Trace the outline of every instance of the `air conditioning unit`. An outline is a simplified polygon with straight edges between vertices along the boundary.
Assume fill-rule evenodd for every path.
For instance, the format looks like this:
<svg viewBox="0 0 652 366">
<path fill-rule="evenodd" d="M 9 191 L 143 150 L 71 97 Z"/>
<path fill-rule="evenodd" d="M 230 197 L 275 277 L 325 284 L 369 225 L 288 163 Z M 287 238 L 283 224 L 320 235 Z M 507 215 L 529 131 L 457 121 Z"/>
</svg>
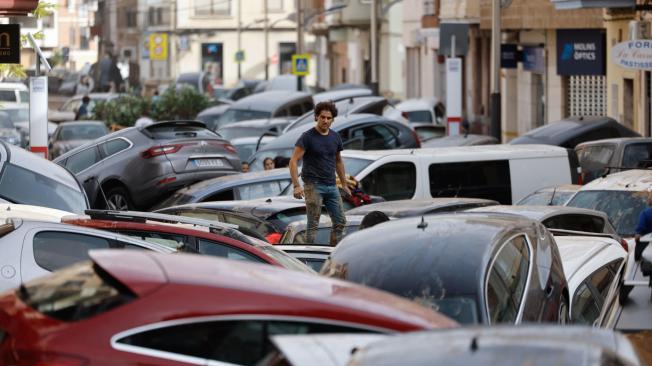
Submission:
<svg viewBox="0 0 652 366">
<path fill-rule="evenodd" d="M 629 40 L 646 39 L 652 39 L 652 29 L 650 22 L 646 21 L 629 21 Z"/>
</svg>

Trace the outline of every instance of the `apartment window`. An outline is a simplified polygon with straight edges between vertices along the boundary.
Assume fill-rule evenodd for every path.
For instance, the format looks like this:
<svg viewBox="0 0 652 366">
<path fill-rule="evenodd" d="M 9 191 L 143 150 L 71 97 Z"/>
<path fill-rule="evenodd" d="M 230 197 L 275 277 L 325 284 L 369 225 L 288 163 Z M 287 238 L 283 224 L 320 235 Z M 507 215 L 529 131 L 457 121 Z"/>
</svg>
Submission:
<svg viewBox="0 0 652 366">
<path fill-rule="evenodd" d="M 282 0 L 266 0 L 267 2 L 267 6 L 268 12 L 283 12 L 284 8 L 284 1 Z"/>
<path fill-rule="evenodd" d="M 137 10 L 134 10 L 130 9 L 126 11 L 126 19 L 127 27 L 130 28 L 136 28 L 137 26 Z"/>
<path fill-rule="evenodd" d="M 209 15 L 230 15 L 231 11 L 231 0 L 194 0 L 193 4 L 194 12 L 194 16 Z"/>
<path fill-rule="evenodd" d="M 69 33 L 69 41 L 70 45 L 75 45 L 75 42 L 77 38 L 77 36 L 76 32 L 74 28 L 70 28 Z"/>
</svg>

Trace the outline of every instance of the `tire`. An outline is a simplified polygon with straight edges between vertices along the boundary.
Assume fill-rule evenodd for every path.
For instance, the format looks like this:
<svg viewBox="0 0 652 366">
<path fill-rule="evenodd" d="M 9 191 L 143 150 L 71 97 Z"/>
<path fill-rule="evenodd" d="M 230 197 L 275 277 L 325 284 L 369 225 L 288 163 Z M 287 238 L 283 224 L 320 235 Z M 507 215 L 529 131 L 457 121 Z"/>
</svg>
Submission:
<svg viewBox="0 0 652 366">
<path fill-rule="evenodd" d="M 561 325 L 569 325 L 571 322 L 570 318 L 569 313 L 568 301 L 565 296 L 564 296 L 561 303 L 559 307 L 558 319 L 558 323 Z"/>
<path fill-rule="evenodd" d="M 127 210 L 132 210 L 135 208 L 132 202 L 126 189 L 122 187 L 113 187 L 105 192 L 107 201 L 104 205 L 106 209 L 111 210 L 118 210 L 122 211 Z"/>
</svg>

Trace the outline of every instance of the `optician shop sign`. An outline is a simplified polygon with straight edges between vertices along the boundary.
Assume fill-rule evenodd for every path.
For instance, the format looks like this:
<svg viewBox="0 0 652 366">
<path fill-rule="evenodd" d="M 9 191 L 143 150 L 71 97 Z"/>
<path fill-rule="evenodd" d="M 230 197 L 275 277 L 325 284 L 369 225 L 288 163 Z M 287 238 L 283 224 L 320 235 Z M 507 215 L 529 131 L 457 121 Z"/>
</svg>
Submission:
<svg viewBox="0 0 652 366">
<path fill-rule="evenodd" d="M 605 48 L 606 36 L 604 30 L 586 30 L 573 29 L 569 30 L 557 30 L 557 74 L 566 76 L 573 75 L 606 75 L 606 55 Z"/>
<path fill-rule="evenodd" d="M 617 44 L 611 49 L 611 56 L 614 63 L 625 68 L 639 70 L 652 70 L 652 40 L 631 40 L 633 41 L 628 41 Z"/>
</svg>

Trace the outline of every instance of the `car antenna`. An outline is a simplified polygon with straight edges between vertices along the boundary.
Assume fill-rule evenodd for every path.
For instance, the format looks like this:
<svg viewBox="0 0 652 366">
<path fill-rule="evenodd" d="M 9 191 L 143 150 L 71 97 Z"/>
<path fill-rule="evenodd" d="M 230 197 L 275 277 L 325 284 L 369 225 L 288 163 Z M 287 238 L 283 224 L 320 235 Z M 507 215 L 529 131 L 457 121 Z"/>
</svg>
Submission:
<svg viewBox="0 0 652 366">
<path fill-rule="evenodd" d="M 552 206 L 553 205 L 553 201 L 556 193 L 556 191 L 558 187 L 554 187 L 550 200 L 548 203 L 548 206 Z"/>
<path fill-rule="evenodd" d="M 95 176 L 92 176 L 84 181 L 84 183 L 86 183 L 92 180 L 94 180 L 96 183 L 104 201 L 106 209 L 111 209 L 109 206 L 108 200 L 103 189 L 99 183 L 99 182 Z"/>
<path fill-rule="evenodd" d="M 417 226 L 418 229 L 421 229 L 425 231 L 425 229 L 428 225 L 429 224 L 425 222 L 424 216 L 422 216 L 422 220 L 421 221 Z"/>
</svg>

